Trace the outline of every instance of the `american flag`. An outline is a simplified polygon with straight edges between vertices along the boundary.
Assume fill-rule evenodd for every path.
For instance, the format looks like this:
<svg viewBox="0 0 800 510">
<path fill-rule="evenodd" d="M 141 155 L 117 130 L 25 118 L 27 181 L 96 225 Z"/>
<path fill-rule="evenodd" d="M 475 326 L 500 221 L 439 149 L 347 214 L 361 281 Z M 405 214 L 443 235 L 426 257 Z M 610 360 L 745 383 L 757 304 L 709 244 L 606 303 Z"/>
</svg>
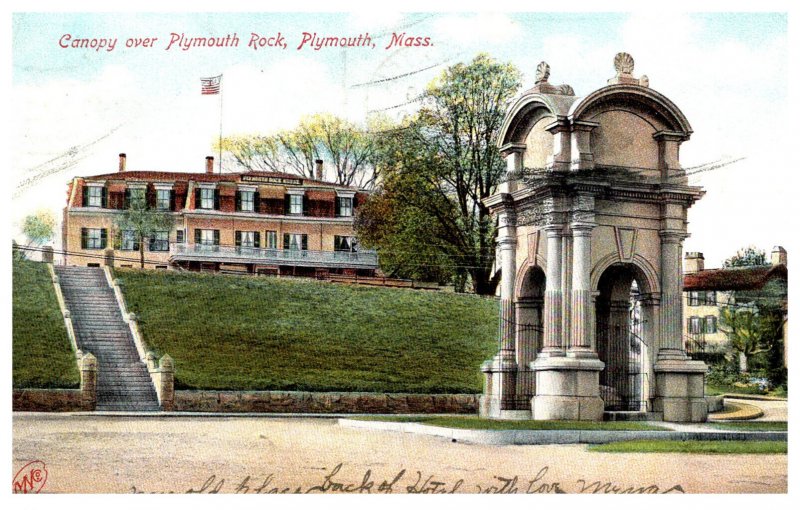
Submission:
<svg viewBox="0 0 800 510">
<path fill-rule="evenodd" d="M 214 95 L 220 93 L 222 75 L 218 75 L 213 77 L 201 78 L 201 95 Z"/>
</svg>

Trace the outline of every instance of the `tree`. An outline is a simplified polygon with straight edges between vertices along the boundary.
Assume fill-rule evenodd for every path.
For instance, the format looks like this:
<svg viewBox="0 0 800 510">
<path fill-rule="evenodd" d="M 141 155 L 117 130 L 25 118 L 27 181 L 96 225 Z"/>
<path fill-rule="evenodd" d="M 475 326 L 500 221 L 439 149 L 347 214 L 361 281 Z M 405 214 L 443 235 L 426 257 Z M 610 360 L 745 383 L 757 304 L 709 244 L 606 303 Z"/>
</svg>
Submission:
<svg viewBox="0 0 800 510">
<path fill-rule="evenodd" d="M 222 138 L 222 149 L 234 159 L 239 166 L 249 169 L 273 172 L 288 172 L 309 178 L 315 178 L 315 163 L 318 158 L 333 166 L 334 182 L 341 185 L 368 188 L 374 184 L 378 176 L 374 164 L 374 139 L 369 132 L 360 129 L 353 123 L 330 114 L 322 113 L 303 117 L 296 128 L 282 131 L 269 135 L 247 135 Z"/>
<path fill-rule="evenodd" d="M 495 143 L 505 114 L 505 106 L 520 87 L 520 73 L 510 64 L 497 62 L 486 54 L 479 54 L 469 64 L 459 63 L 447 69 L 426 88 L 420 112 L 404 121 L 403 125 L 380 136 L 377 143 L 383 184 L 375 200 L 389 199 L 393 207 L 367 209 L 361 213 L 382 212 L 394 217 L 386 219 L 361 218 L 357 231 L 362 239 L 370 239 L 379 250 L 388 251 L 402 238 L 408 239 L 406 250 L 435 249 L 437 255 L 446 258 L 457 281 L 470 280 L 475 294 L 494 294 L 498 281 L 497 274 L 493 275 L 496 230 L 488 209 L 482 201 L 494 193 L 505 172 L 504 164 Z M 370 225 L 392 225 L 390 237 L 369 232 Z M 419 228 L 420 221 L 428 222 L 424 228 Z M 409 217 L 417 218 L 409 224 Z"/>
<path fill-rule="evenodd" d="M 773 316 L 763 316 L 753 309 L 729 307 L 721 308 L 720 315 L 720 330 L 726 333 L 733 349 L 739 356 L 739 364 L 740 372 L 744 373 L 748 372 L 748 360 L 757 354 L 769 352 L 773 348 L 777 335 L 778 326 Z"/>
<path fill-rule="evenodd" d="M 767 264 L 766 254 L 764 250 L 759 250 L 753 246 L 750 246 L 739 249 L 733 257 L 726 259 L 723 265 L 724 268 L 743 267 L 765 265 Z"/>
<path fill-rule="evenodd" d="M 138 195 L 132 195 L 127 207 L 116 221 L 116 226 L 120 234 L 118 239 L 122 238 L 122 232 L 128 231 L 132 233 L 133 239 L 138 242 L 141 268 L 144 268 L 144 252 L 145 240 L 153 238 L 156 232 L 165 231 L 170 231 L 174 222 L 171 212 L 158 210 L 149 206 L 144 196 Z"/>
<path fill-rule="evenodd" d="M 52 239 L 56 223 L 55 217 L 51 211 L 42 209 L 33 214 L 30 214 L 23 219 L 22 231 L 28 239 L 30 245 L 41 245 Z"/>
</svg>

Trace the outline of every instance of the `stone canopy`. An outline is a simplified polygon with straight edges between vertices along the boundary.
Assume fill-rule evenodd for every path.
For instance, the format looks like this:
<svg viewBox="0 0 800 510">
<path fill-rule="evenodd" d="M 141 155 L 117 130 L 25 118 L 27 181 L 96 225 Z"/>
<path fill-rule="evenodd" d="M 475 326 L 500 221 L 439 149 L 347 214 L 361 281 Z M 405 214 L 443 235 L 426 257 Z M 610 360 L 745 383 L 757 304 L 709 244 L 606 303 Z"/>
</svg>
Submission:
<svg viewBox="0 0 800 510">
<path fill-rule="evenodd" d="M 538 65 L 535 85 L 510 104 L 497 142 L 507 164 L 508 177 L 497 193 L 484 201 L 498 220 L 498 261 L 501 272 L 501 336 L 499 353 L 482 367 L 487 378 L 481 412 L 488 417 L 598 420 L 611 411 L 646 413 L 671 421 L 705 421 L 706 410 L 703 392 L 704 363 L 689 360 L 682 345 L 681 243 L 687 236 L 686 210 L 704 194 L 701 188 L 690 186 L 679 161 L 679 146 L 692 135 L 691 125 L 678 107 L 662 94 L 650 88 L 647 77 L 635 78 L 633 57 L 622 52 L 614 58 L 615 76 L 603 87 L 583 97 L 577 97 L 570 86 L 549 84 L 550 68 L 545 62 Z"/>
</svg>

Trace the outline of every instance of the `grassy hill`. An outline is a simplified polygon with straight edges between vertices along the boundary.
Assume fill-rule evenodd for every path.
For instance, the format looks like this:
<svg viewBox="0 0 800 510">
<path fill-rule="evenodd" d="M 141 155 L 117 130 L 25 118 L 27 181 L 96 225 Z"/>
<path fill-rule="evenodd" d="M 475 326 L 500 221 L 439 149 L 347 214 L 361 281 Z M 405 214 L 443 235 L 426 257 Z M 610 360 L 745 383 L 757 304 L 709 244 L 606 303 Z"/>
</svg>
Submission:
<svg viewBox="0 0 800 510">
<path fill-rule="evenodd" d="M 253 390 L 376 391 L 426 393 L 481 392 L 480 364 L 496 352 L 498 301 L 481 297 L 399 289 L 368 288 L 305 280 L 120 269 L 115 272 L 122 281 L 129 309 L 139 315 L 144 338 L 158 354 L 169 353 L 176 361 L 176 384 L 177 388 Z"/>
<path fill-rule="evenodd" d="M 13 387 L 18 388 L 75 388 L 79 387 L 80 377 L 75 359 L 58 304 L 49 272 L 45 264 L 24 260 L 13 260 L 12 325 L 13 331 L 12 366 Z"/>
</svg>

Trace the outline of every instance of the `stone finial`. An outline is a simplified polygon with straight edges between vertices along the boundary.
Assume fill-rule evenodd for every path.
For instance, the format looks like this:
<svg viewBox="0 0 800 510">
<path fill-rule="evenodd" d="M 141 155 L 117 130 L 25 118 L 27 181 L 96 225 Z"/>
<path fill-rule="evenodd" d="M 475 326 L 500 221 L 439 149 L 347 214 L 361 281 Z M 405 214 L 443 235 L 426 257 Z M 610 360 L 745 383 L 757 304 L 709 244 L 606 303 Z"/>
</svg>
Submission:
<svg viewBox="0 0 800 510">
<path fill-rule="evenodd" d="M 71 317 L 71 313 L 70 310 L 66 309 L 63 312 L 64 319 L 65 318 L 69 318 Z"/>
<path fill-rule="evenodd" d="M 556 86 L 550 84 L 548 81 L 550 74 L 550 66 L 544 60 L 536 66 L 535 82 L 534 87 L 528 90 L 526 93 L 538 93 L 545 94 L 566 95 L 571 96 L 575 94 L 571 86 L 564 84 Z"/>
<path fill-rule="evenodd" d="M 97 365 L 97 361 L 95 356 L 90 353 L 86 353 L 83 357 L 81 361 L 82 361 L 82 370 L 95 370 Z"/>
<path fill-rule="evenodd" d="M 536 71 L 535 84 L 537 85 L 543 82 L 547 82 L 550 75 L 550 66 L 544 60 L 537 65 Z"/>
<path fill-rule="evenodd" d="M 164 370 L 173 370 L 174 368 L 174 362 L 172 358 L 167 354 L 166 354 L 160 359 L 159 364 L 161 369 Z"/>
<path fill-rule="evenodd" d="M 644 87 L 649 87 L 649 78 L 644 76 L 640 79 L 633 76 L 634 65 L 635 63 L 633 58 L 629 53 L 621 52 L 615 55 L 613 63 L 616 73 L 615 77 L 608 80 L 609 85 L 619 84 L 634 85 L 638 85 Z"/>
<path fill-rule="evenodd" d="M 633 57 L 629 54 L 625 52 L 620 52 L 615 55 L 614 62 L 614 67 L 618 75 L 627 74 L 632 74 L 634 67 L 634 61 Z"/>
</svg>

